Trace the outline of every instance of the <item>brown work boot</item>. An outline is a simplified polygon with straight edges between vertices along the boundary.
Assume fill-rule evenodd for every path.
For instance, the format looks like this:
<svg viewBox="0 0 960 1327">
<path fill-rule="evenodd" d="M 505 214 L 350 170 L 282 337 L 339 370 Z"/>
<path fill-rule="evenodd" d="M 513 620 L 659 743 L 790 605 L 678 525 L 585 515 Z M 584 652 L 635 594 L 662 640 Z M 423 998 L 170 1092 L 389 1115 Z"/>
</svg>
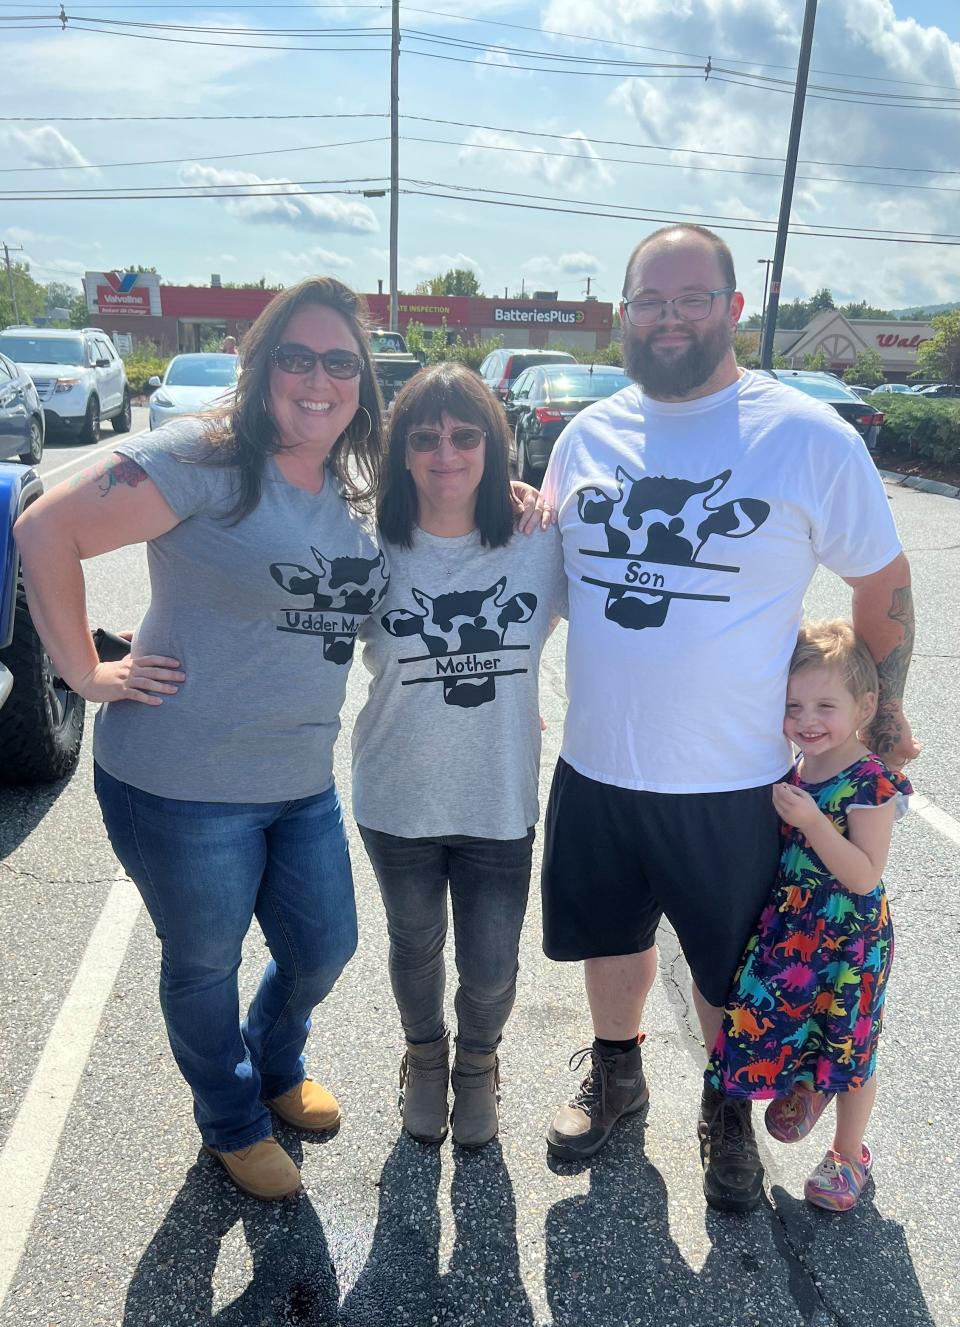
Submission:
<svg viewBox="0 0 960 1327">
<path fill-rule="evenodd" d="M 335 1097 L 325 1088 L 309 1079 L 304 1079 L 301 1083 L 280 1096 L 266 1102 L 267 1106 L 286 1123 L 302 1130 L 318 1132 L 331 1131 L 339 1125 L 341 1116 L 340 1107 Z"/>
<path fill-rule="evenodd" d="M 625 1053 L 608 1054 L 601 1051 L 596 1042 L 573 1055 L 569 1066 L 576 1071 L 590 1057 L 590 1068 L 574 1098 L 557 1113 L 547 1133 L 548 1152 L 562 1160 L 577 1161 L 592 1156 L 602 1147 L 619 1119 L 642 1109 L 648 1101 L 649 1093 L 642 1067 L 641 1036 L 636 1047 Z"/>
<path fill-rule="evenodd" d="M 753 1130 L 750 1100 L 727 1096 L 705 1083 L 703 1091 L 698 1131 L 702 1164 L 704 1168 L 703 1183 L 704 1194 L 709 1205 L 721 1211 L 748 1212 L 759 1206 L 762 1194 L 764 1173 Z"/>
<path fill-rule="evenodd" d="M 458 1044 L 451 1078 L 455 1099 L 452 1115 L 453 1139 L 459 1145 L 470 1148 L 483 1146 L 497 1135 L 499 1126 L 498 1112 L 499 1092 L 499 1061 L 495 1052 L 478 1054 L 464 1050 Z"/>
<path fill-rule="evenodd" d="M 234 1184 L 244 1192 L 259 1199 L 276 1201 L 291 1197 L 300 1192 L 302 1187 L 300 1173 L 296 1165 L 274 1138 L 267 1138 L 245 1148 L 234 1151 L 219 1151 L 204 1144 L 204 1150 L 221 1162 Z"/>
<path fill-rule="evenodd" d="M 440 1143 L 446 1138 L 448 1127 L 449 1036 L 445 1035 L 431 1043 L 406 1043 L 407 1048 L 400 1066 L 400 1091 L 399 1102 L 404 1130 L 419 1142 L 426 1143 Z"/>
</svg>

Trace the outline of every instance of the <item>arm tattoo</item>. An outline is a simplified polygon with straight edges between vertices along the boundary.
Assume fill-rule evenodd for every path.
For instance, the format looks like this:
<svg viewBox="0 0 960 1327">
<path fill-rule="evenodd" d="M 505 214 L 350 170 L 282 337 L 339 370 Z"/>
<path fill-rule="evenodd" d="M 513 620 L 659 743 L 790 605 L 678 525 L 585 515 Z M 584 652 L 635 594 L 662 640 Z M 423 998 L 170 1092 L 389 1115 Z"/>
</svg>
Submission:
<svg viewBox="0 0 960 1327">
<path fill-rule="evenodd" d="M 877 713 L 869 728 L 873 741 L 874 750 L 881 756 L 891 751 L 898 745 L 903 730 L 899 716 L 906 678 L 914 646 L 915 626 L 911 587 L 903 587 L 894 591 L 888 617 L 903 627 L 903 640 L 883 659 L 878 662 L 879 692 Z"/>
<path fill-rule="evenodd" d="M 94 474 L 93 481 L 97 484 L 99 492 L 105 497 L 114 487 L 122 485 L 134 488 L 148 478 L 144 469 L 134 461 L 126 457 L 104 463 Z"/>
</svg>

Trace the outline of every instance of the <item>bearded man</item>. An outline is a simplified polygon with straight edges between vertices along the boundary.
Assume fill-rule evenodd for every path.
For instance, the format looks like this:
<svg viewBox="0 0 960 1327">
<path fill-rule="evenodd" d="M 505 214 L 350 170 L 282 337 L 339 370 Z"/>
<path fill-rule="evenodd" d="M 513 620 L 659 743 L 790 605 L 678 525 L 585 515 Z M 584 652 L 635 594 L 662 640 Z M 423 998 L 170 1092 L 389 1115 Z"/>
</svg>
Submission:
<svg viewBox="0 0 960 1327">
<path fill-rule="evenodd" d="M 707 1050 L 712 1049 L 746 940 L 773 886 L 779 858 L 779 826 L 770 791 L 790 767 L 791 752 L 782 732 L 788 666 L 800 623 L 803 595 L 819 563 L 851 585 L 853 626 L 877 661 L 881 681 L 880 706 L 864 740 L 895 769 L 919 752 L 900 705 L 913 639 L 910 575 L 883 486 L 860 436 L 829 407 L 764 373 L 738 368 L 732 342 L 743 306 L 728 245 L 705 227 L 678 224 L 653 232 L 638 245 L 628 261 L 621 308 L 625 368 L 636 384 L 582 412 L 564 431 L 552 455 L 544 486 L 546 501 L 557 510 L 569 583 L 568 711 L 546 819 L 543 873 L 544 950 L 555 960 L 582 961 L 594 1033 L 588 1074 L 547 1131 L 548 1150 L 561 1159 L 580 1160 L 600 1150 L 618 1121 L 647 1103 L 638 1027 L 657 968 L 655 931 L 664 916 L 675 931 L 692 975 L 694 1000 Z M 761 1200 L 763 1177 L 748 1103 L 704 1086 L 698 1128 L 705 1199 L 720 1210 L 748 1211 Z"/>
</svg>

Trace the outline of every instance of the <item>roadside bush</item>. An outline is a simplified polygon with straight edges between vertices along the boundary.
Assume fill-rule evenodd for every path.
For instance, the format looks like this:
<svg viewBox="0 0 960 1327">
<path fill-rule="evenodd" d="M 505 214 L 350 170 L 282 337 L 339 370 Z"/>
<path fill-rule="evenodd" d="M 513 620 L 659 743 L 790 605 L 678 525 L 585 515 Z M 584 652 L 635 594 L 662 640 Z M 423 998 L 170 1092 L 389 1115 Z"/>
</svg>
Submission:
<svg viewBox="0 0 960 1327">
<path fill-rule="evenodd" d="M 883 394 L 869 399 L 886 416 L 878 440 L 878 449 L 906 458 L 925 458 L 939 463 L 960 462 L 960 401 L 912 398 L 904 394 Z"/>
<path fill-rule="evenodd" d="M 148 394 L 151 389 L 146 386 L 148 378 L 155 375 L 162 378 L 169 360 L 168 356 L 161 354 L 159 347 L 152 342 L 144 341 L 132 351 L 122 356 L 131 393 L 135 395 Z"/>
</svg>

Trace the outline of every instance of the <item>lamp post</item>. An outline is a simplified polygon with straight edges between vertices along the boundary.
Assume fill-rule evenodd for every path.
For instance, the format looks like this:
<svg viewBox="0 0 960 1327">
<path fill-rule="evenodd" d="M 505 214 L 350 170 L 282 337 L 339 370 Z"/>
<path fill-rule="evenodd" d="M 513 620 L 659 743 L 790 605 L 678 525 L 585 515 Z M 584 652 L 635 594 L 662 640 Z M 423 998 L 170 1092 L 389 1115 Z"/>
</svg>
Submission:
<svg viewBox="0 0 960 1327">
<path fill-rule="evenodd" d="M 770 269 L 774 260 L 762 258 L 756 261 L 766 265 L 761 320 L 758 346 L 762 346 L 766 313 Z"/>
</svg>

